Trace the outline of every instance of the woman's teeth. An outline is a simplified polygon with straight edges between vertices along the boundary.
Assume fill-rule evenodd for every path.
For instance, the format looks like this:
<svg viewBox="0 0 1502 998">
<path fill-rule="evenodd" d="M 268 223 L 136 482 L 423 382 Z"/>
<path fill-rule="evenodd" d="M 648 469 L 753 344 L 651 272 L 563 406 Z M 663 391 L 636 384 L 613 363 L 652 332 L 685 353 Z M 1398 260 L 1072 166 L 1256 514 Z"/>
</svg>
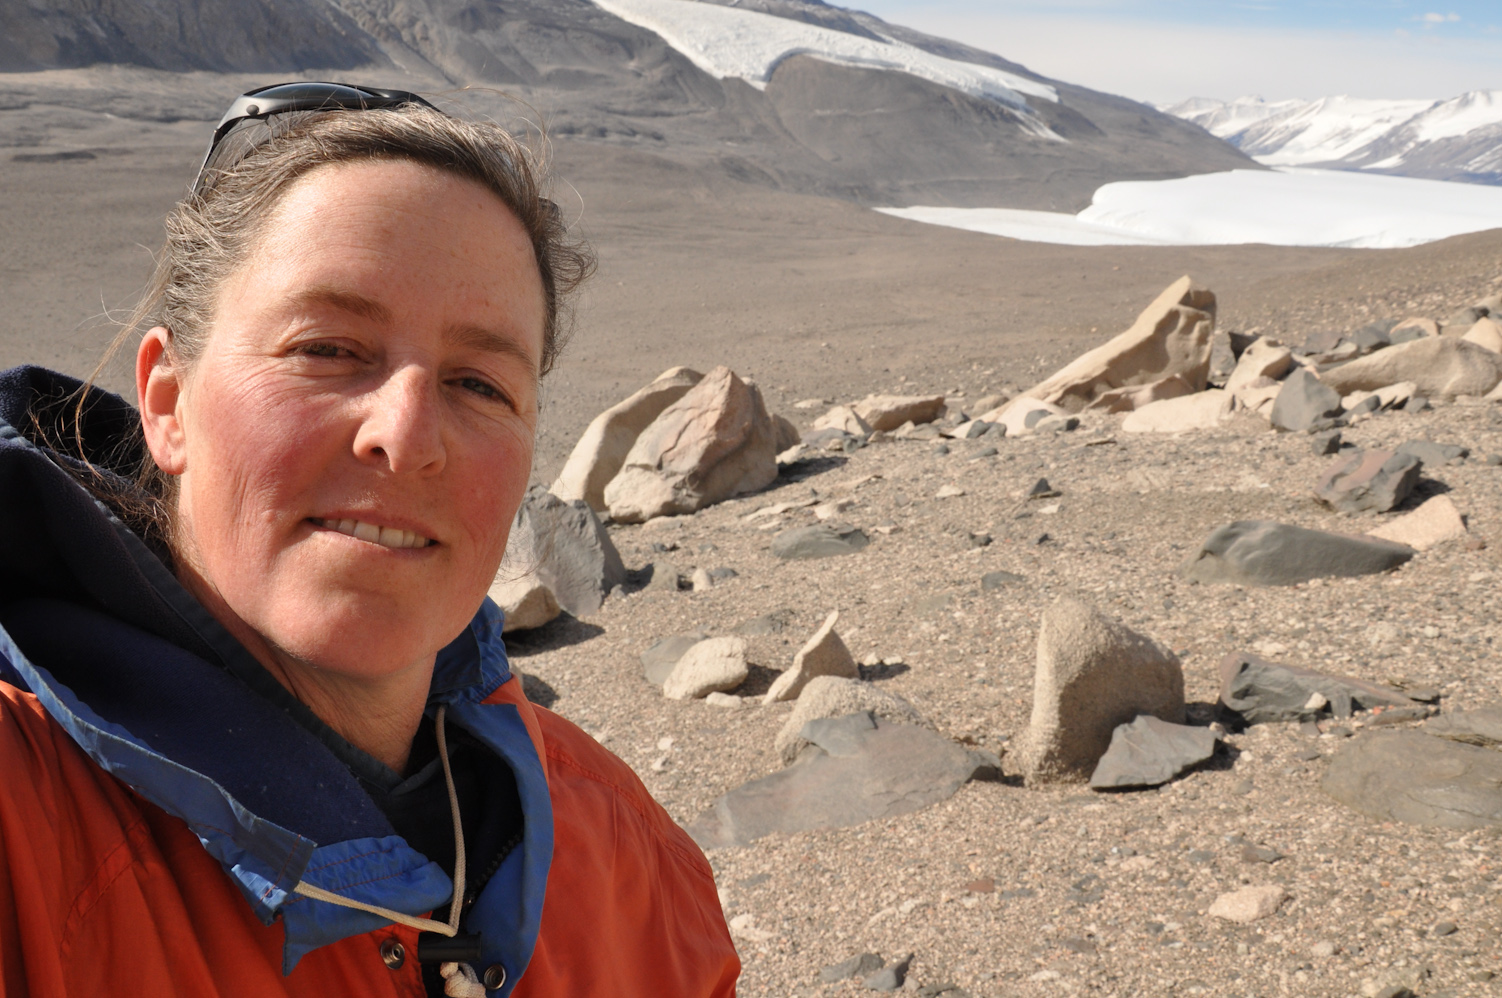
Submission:
<svg viewBox="0 0 1502 998">
<path fill-rule="evenodd" d="M 428 546 L 434 542 L 411 531 L 388 527 L 382 527 L 369 523 L 352 519 L 333 520 L 329 519 L 311 518 L 315 524 L 369 542 L 392 548 L 420 548 Z"/>
</svg>

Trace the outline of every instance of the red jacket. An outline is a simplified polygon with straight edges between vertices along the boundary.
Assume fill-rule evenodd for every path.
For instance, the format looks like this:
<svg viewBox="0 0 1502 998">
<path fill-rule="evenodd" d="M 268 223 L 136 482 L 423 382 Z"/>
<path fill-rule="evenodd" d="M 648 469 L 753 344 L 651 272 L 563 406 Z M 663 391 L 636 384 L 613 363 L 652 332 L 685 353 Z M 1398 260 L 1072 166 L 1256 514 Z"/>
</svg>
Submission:
<svg viewBox="0 0 1502 998">
<path fill-rule="evenodd" d="M 393 972 L 381 959 L 381 943 L 395 938 L 414 954 L 416 931 L 393 926 L 316 949 L 283 978 L 281 923 L 264 926 L 187 825 L 152 804 L 101 770 L 29 694 L 0 683 L 0 756 L 6 771 L 0 783 L 0 983 L 6 998 L 22 996 L 184 996 L 411 996 L 424 996 L 415 959 Z M 526 702 L 514 677 L 485 701 L 516 705 L 544 763 L 554 811 L 555 845 L 538 943 L 514 994 L 526 998 L 732 996 L 739 965 L 722 916 L 710 868 L 695 844 L 676 826 L 626 765 L 567 720 Z"/>
</svg>

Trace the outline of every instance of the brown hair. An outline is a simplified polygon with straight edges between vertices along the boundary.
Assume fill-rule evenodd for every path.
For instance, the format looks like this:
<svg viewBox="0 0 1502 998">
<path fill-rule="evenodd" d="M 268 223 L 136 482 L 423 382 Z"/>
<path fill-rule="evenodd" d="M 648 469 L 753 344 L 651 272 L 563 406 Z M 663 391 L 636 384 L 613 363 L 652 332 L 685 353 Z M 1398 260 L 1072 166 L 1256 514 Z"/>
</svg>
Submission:
<svg viewBox="0 0 1502 998">
<path fill-rule="evenodd" d="M 166 220 L 166 243 L 145 293 L 101 362 L 95 377 L 117 351 L 154 325 L 170 330 L 170 361 L 187 371 L 201 352 L 212 320 L 218 289 L 254 249 L 263 226 L 292 184 L 317 167 L 346 162 L 393 160 L 421 163 L 472 180 L 494 193 L 509 207 L 530 237 L 545 294 L 545 329 L 539 375 L 549 372 L 572 329 L 571 296 L 593 270 L 595 260 L 585 243 L 570 238 L 558 206 L 546 197 L 547 164 L 500 125 L 459 119 L 416 103 L 388 109 L 290 112 L 251 122 L 230 132 L 212 153 L 193 192 L 173 208 Z M 159 470 L 142 446 L 136 496 L 102 495 L 134 528 L 162 547 L 170 547 L 173 481 Z M 103 479 L 97 475 L 83 483 L 99 494 Z"/>
</svg>

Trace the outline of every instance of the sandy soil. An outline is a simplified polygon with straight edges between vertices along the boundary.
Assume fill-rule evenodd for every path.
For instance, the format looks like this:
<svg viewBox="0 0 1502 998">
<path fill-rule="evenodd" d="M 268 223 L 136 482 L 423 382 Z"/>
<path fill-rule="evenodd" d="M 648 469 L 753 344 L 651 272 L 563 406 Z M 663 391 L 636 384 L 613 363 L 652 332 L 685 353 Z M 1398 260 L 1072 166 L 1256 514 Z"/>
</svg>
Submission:
<svg viewBox="0 0 1502 998">
<path fill-rule="evenodd" d="M 612 529 L 629 566 L 734 567 L 739 577 L 702 594 L 649 591 L 609 600 L 595 620 L 558 624 L 516 643 L 517 662 L 541 698 L 595 733 L 636 768 L 677 819 L 689 820 L 724 790 L 777 768 L 771 742 L 787 707 L 730 710 L 666 701 L 641 679 L 637 655 L 661 637 L 700 628 L 727 634 L 745 619 L 779 613 L 784 631 L 750 640 L 763 685 L 832 608 L 853 650 L 901 661 L 871 675 L 911 700 L 945 732 L 1001 752 L 1027 719 L 1037 615 L 1059 594 L 1077 594 L 1182 652 L 1192 701 L 1214 700 L 1213 663 L 1233 649 L 1376 679 L 1398 676 L 1442 687 L 1446 710 L 1496 701 L 1499 470 L 1480 459 L 1502 451 L 1496 407 L 1445 406 L 1431 413 L 1382 415 L 1347 432 L 1361 444 L 1427 436 L 1472 447 L 1472 461 L 1436 471 L 1489 549 L 1439 548 L 1390 576 L 1276 591 L 1176 583 L 1171 570 L 1213 525 L 1250 516 L 1351 530 L 1307 497 L 1322 464 L 1303 437 L 1274 435 L 1254 423 L 1178 440 L 1123 437 L 1104 419 L 1066 437 L 997 441 L 998 455 L 971 460 L 982 440 L 937 456 L 926 442 L 881 443 L 782 479 L 770 490 L 676 522 Z M 1276 726 L 1235 737 L 1220 763 L 1158 792 L 1106 796 L 975 783 L 933 809 L 872 826 L 780 838 L 713 855 L 729 914 L 753 916 L 742 937 L 746 996 L 852 994 L 855 985 L 819 985 L 818 968 L 863 950 L 915 954 L 915 983 L 956 982 L 974 995 L 1355 995 L 1422 967 L 1432 971 L 1420 993 L 1491 994 L 1476 978 L 1502 971 L 1497 838 L 1372 824 L 1319 792 L 1322 759 L 1339 741 Z M 1031 245 L 899 221 L 841 201 L 776 193 L 614 145 L 567 142 L 556 147 L 571 210 L 600 253 L 600 272 L 581 304 L 576 338 L 550 383 L 534 478 L 549 482 L 589 417 L 671 365 L 728 365 L 760 382 L 772 408 L 808 423 L 796 399 L 853 400 L 875 391 L 941 391 L 967 399 L 1028 384 L 1125 325 L 1169 281 L 1188 272 L 1219 293 L 1221 325 L 1291 338 L 1413 312 L 1439 317 L 1499 288 L 1502 231 L 1406 250 L 1076 248 Z M 40 362 L 84 375 L 114 331 L 106 318 L 144 283 L 165 212 L 201 156 L 202 123 L 112 123 L 83 114 L 71 130 L 45 129 L 28 152 L 88 150 L 95 158 L 5 162 L 0 170 L 0 363 Z M 759 506 L 817 492 L 829 496 L 866 477 L 846 518 L 873 533 L 873 546 L 853 557 L 787 565 L 766 551 L 772 534 L 743 519 Z M 1235 929 L 1204 916 L 1215 894 L 1243 883 L 1285 882 L 1293 900 L 1269 920 Z M 1018 518 L 1014 493 L 1044 475 L 1063 492 L 1058 513 Z M 1273 865 L 1242 863 L 1237 836 L 1288 854 Z M 1001 568 L 1025 576 L 1024 585 L 981 595 L 980 574 Z M 1366 638 L 1373 621 L 1393 622 L 1400 638 L 1374 647 Z M 959 499 L 933 498 L 949 482 L 966 489 Z M 996 892 L 966 891 L 979 878 L 994 878 Z M 1452 935 L 1428 934 L 1441 919 L 1459 925 Z M 969 533 L 990 533 L 990 546 L 970 548 Z"/>
</svg>

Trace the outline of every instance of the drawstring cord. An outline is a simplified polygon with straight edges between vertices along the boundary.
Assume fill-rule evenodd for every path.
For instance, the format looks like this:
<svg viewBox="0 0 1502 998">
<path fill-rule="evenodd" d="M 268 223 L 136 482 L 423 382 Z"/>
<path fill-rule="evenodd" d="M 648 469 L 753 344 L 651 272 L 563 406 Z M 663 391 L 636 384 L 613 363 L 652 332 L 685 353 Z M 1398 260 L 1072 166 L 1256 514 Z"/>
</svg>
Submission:
<svg viewBox="0 0 1502 998">
<path fill-rule="evenodd" d="M 422 931 L 428 931 L 451 937 L 458 935 L 466 868 L 466 860 L 458 797 L 447 751 L 445 732 L 446 705 L 440 705 L 437 710 L 435 721 L 437 743 L 448 794 L 455 837 L 454 893 L 448 922 L 408 915 L 386 908 L 343 897 L 300 880 L 294 888 L 294 893 L 316 900 L 377 915 L 392 922 Z"/>
</svg>

